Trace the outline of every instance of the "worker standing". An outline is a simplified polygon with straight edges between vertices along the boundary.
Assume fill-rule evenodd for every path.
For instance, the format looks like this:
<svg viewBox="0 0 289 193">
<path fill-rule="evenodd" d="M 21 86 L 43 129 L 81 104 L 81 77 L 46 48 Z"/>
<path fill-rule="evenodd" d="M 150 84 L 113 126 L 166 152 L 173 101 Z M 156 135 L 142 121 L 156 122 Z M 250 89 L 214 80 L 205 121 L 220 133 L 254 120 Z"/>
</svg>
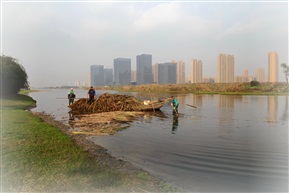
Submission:
<svg viewBox="0 0 289 193">
<path fill-rule="evenodd" d="M 172 101 L 171 105 L 173 108 L 173 112 L 174 116 L 176 114 L 178 114 L 178 109 L 179 103 L 177 99 L 173 96 L 171 97 Z"/>
<path fill-rule="evenodd" d="M 95 101 L 94 100 L 96 93 L 92 86 L 91 86 L 88 92 L 88 95 L 89 99 L 88 103 L 91 104 Z"/>
<path fill-rule="evenodd" d="M 74 100 L 76 96 L 73 90 L 73 89 L 72 87 L 69 93 L 68 92 L 69 105 L 73 104 L 74 102 Z"/>
</svg>

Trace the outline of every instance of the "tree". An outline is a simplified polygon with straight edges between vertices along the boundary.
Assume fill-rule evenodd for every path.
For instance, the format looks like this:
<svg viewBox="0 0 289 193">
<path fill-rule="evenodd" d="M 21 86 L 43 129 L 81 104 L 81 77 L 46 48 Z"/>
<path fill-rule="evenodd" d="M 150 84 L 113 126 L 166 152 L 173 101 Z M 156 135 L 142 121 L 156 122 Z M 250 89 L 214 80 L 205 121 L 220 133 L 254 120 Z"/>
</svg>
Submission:
<svg viewBox="0 0 289 193">
<path fill-rule="evenodd" d="M 284 72 L 287 84 L 287 93 L 288 91 L 288 81 L 289 71 L 289 67 L 286 63 L 282 63 L 281 66 L 283 68 L 283 72 Z"/>
<path fill-rule="evenodd" d="M 0 66 L 1 67 L 0 88 L 2 95 L 6 95 L 17 94 L 21 88 L 29 88 L 28 77 L 26 72 L 23 66 L 14 58 L 8 56 L 2 55 L 4 56 L 0 56 L 1 61 Z"/>
</svg>

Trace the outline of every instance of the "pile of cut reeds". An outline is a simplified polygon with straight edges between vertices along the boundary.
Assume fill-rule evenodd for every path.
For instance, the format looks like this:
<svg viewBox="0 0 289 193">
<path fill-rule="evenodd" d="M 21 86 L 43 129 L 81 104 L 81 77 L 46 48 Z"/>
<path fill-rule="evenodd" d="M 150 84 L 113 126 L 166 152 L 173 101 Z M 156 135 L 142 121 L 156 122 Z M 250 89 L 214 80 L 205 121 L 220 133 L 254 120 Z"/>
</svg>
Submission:
<svg viewBox="0 0 289 193">
<path fill-rule="evenodd" d="M 143 107 L 143 102 L 132 96 L 115 94 L 103 93 L 105 94 L 100 95 L 94 102 L 90 104 L 88 99 L 84 98 L 82 98 L 78 100 L 68 107 L 72 108 L 71 109 L 71 112 L 79 114 L 93 113 L 97 113 L 115 111 L 134 111 L 140 109 L 142 105 Z"/>
</svg>

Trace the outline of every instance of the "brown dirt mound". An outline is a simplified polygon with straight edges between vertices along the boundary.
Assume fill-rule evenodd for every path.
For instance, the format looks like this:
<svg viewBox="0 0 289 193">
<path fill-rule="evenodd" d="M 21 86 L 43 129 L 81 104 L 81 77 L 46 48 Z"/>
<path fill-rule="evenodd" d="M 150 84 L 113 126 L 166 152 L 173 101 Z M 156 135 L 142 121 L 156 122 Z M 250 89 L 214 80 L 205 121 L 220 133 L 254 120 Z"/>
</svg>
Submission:
<svg viewBox="0 0 289 193">
<path fill-rule="evenodd" d="M 83 114 L 90 113 L 97 113 L 115 111 L 133 111 L 140 108 L 143 104 L 143 102 L 139 100 L 132 96 L 113 94 L 105 93 L 101 95 L 91 104 L 88 103 L 88 99 L 84 98 L 82 98 L 76 101 L 76 102 L 69 106 L 70 107 L 72 112 L 75 113 L 79 113 Z"/>
</svg>

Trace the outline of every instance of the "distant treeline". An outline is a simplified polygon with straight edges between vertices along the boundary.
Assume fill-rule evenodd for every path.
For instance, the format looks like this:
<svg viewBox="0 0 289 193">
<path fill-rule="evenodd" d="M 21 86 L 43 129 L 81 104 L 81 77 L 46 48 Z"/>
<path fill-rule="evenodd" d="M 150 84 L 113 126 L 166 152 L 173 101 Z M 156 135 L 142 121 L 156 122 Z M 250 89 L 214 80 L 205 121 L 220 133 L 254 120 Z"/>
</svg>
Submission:
<svg viewBox="0 0 289 193">
<path fill-rule="evenodd" d="M 72 89 L 70 88 L 77 89 L 81 87 L 77 86 L 57 86 L 55 87 L 46 87 L 44 88 L 51 89 Z"/>
<path fill-rule="evenodd" d="M 287 83 L 260 83 L 256 81 L 245 83 L 205 83 L 183 84 L 155 84 L 135 85 L 119 86 L 99 87 L 96 89 L 115 90 L 126 92 L 144 92 L 165 93 L 185 93 L 208 94 L 264 94 L 268 95 L 275 94 L 282 95 L 287 94 L 286 89 Z"/>
</svg>

